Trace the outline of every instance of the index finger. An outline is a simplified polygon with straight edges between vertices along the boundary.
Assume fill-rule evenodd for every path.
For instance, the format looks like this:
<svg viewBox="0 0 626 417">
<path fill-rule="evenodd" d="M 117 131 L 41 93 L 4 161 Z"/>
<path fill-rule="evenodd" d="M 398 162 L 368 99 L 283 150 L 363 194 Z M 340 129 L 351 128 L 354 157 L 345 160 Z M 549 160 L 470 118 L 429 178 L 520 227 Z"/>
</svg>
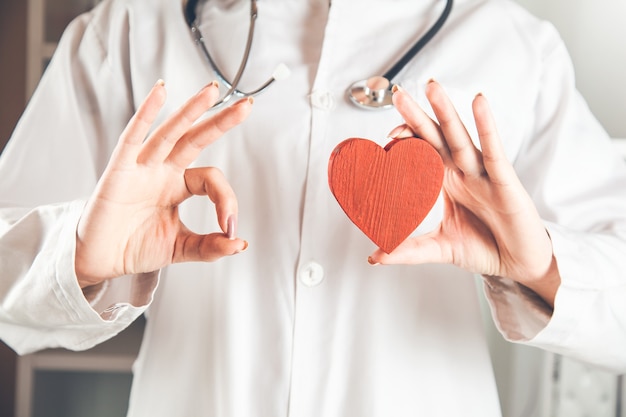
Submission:
<svg viewBox="0 0 626 417">
<path fill-rule="evenodd" d="M 394 84 L 392 100 L 397 110 L 414 133 L 418 137 L 425 140 L 437 150 L 445 164 L 450 167 L 453 165 L 449 148 L 437 123 L 428 116 L 406 91 L 397 85 Z"/>
</svg>

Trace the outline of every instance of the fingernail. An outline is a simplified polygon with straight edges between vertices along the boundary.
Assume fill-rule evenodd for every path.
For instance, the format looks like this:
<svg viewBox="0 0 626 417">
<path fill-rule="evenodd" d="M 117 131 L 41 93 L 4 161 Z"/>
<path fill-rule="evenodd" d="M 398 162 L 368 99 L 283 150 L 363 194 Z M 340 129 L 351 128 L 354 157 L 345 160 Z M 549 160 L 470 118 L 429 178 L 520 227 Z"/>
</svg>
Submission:
<svg viewBox="0 0 626 417">
<path fill-rule="evenodd" d="M 252 96 L 248 96 L 248 97 L 240 99 L 240 100 L 236 102 L 233 106 L 240 106 L 247 103 L 248 104 L 252 105 L 254 103 L 254 99 Z"/>
<path fill-rule="evenodd" d="M 401 88 L 398 84 L 394 84 L 391 91 L 393 92 L 391 93 L 395 93 L 399 91 L 402 91 L 402 86 Z"/>
<path fill-rule="evenodd" d="M 165 84 L 164 80 L 162 79 L 158 79 L 155 84 L 155 86 L 164 86 Z"/>
<path fill-rule="evenodd" d="M 399 133 L 406 128 L 402 125 L 400 125 L 394 128 L 387 134 L 387 138 L 392 139 L 394 139 L 397 135 Z"/>
<path fill-rule="evenodd" d="M 427 85 L 430 84 L 434 83 L 437 81 L 433 78 L 431 78 L 427 81 Z"/>
<path fill-rule="evenodd" d="M 403 139 L 411 137 L 415 137 L 415 135 L 413 131 L 408 126 L 404 125 L 400 125 L 393 129 L 387 136 L 390 139 Z"/>
<path fill-rule="evenodd" d="M 230 240 L 234 240 L 236 236 L 236 228 L 237 224 L 236 217 L 235 215 L 232 215 L 228 217 L 227 224 L 227 236 Z"/>
<path fill-rule="evenodd" d="M 214 80 L 207 84 L 198 91 L 198 95 L 207 90 L 210 88 L 219 88 L 219 85 L 217 81 Z"/>
<path fill-rule="evenodd" d="M 233 253 L 233 254 L 237 254 L 242 252 L 246 250 L 248 247 L 248 242 L 244 240 L 244 244 L 243 248 L 238 250 Z"/>
<path fill-rule="evenodd" d="M 368 263 L 373 266 L 379 265 L 379 263 L 374 261 L 372 257 L 370 255 L 367 260 Z"/>
</svg>

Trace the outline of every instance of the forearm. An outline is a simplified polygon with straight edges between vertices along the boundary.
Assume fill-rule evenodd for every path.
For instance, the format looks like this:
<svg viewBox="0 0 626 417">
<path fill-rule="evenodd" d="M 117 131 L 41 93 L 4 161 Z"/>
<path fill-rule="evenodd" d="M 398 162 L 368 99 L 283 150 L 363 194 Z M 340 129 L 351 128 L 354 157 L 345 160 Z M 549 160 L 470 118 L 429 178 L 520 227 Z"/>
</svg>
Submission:
<svg viewBox="0 0 626 417">
<path fill-rule="evenodd" d="M 626 249 L 626 242 L 617 234 L 588 234 L 572 231 L 553 225 L 549 225 L 560 275 L 562 281 L 556 294 L 554 309 L 544 302 L 536 293 L 509 280 L 497 278 L 486 278 L 486 294 L 491 306 L 495 322 L 505 338 L 511 341 L 528 344 L 570 356 L 611 369 L 622 372 L 626 370 L 626 352 L 623 348 L 626 343 L 626 336 L 623 329 L 626 325 L 626 304 L 622 301 L 626 295 L 626 280 L 624 276 L 626 261 L 622 255 Z"/>
<path fill-rule="evenodd" d="M 2 209 L 2 229 L 0 233 L 0 259 L 2 274 L 0 290 L 0 338 L 19 353 L 25 353 L 49 347 L 64 347 L 77 350 L 88 348 L 115 335 L 142 313 L 151 297 L 151 292 L 156 285 L 156 277 L 150 281 L 141 298 L 146 302 L 133 305 L 123 293 L 132 293 L 137 288 L 117 290 L 113 289 L 122 286 L 117 283 L 92 294 L 89 301 L 78 285 L 74 271 L 75 228 L 83 206 L 82 201 L 67 204 L 41 207 L 30 211 L 17 218 L 18 210 Z M 147 280 L 139 278 L 137 281 L 146 284 Z M 112 299 L 116 297 L 120 301 L 116 304 Z M 121 310 L 117 306 L 125 306 Z"/>
</svg>

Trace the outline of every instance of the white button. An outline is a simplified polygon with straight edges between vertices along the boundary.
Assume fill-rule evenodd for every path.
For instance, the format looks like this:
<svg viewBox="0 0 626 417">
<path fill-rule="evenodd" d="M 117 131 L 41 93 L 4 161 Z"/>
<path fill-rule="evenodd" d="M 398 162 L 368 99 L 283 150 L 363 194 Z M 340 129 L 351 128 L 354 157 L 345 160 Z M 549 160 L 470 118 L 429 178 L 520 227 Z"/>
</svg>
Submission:
<svg viewBox="0 0 626 417">
<path fill-rule="evenodd" d="M 304 285 L 311 287 L 318 285 L 323 281 L 324 277 L 324 269 L 319 263 L 315 262 L 308 262 L 301 267 L 299 273 L 299 278 Z"/>
<path fill-rule="evenodd" d="M 328 91 L 320 90 L 316 90 L 311 93 L 310 99 L 313 106 L 323 110 L 330 110 L 334 109 L 335 105 L 335 99 L 332 93 Z"/>
</svg>

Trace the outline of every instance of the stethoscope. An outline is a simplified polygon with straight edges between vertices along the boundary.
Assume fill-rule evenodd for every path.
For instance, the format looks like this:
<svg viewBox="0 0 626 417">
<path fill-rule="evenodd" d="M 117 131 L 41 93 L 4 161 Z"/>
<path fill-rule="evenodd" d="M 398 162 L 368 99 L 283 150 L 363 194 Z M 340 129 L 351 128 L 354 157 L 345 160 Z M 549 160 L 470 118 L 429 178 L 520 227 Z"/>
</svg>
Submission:
<svg viewBox="0 0 626 417">
<path fill-rule="evenodd" d="M 437 20 L 421 38 L 382 76 L 375 76 L 354 83 L 347 89 L 347 94 L 351 101 L 360 108 L 374 110 L 387 109 L 393 107 L 392 100 L 391 83 L 396 76 L 439 31 L 447 19 L 452 9 L 453 0 L 447 0 L 446 6 Z M 195 41 L 199 46 L 220 82 L 226 87 L 227 91 L 223 97 L 215 104 L 214 108 L 224 105 L 233 97 L 243 98 L 256 96 L 267 89 L 275 81 L 289 77 L 289 69 L 283 62 L 277 66 L 271 76 L 265 83 L 255 90 L 247 92 L 239 90 L 238 86 L 248 61 L 254 33 L 255 22 L 258 14 L 256 0 L 250 0 L 250 21 L 248 35 L 242 60 L 232 83 L 225 77 L 214 61 L 206 46 L 202 35 L 199 29 L 199 24 L 196 12 L 198 0 L 183 0 L 183 9 L 185 18 Z"/>
</svg>

